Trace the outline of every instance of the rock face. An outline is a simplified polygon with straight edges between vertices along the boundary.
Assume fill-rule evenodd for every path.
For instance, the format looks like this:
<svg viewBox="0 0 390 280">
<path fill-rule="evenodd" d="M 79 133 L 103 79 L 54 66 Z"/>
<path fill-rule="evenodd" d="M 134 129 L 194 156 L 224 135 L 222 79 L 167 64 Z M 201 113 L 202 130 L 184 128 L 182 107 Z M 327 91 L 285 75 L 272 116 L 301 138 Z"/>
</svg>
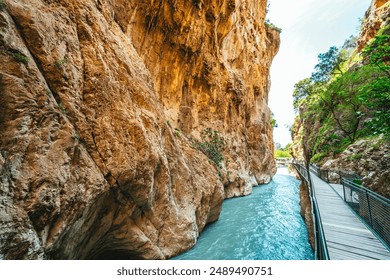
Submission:
<svg viewBox="0 0 390 280">
<path fill-rule="evenodd" d="M 373 0 L 370 7 L 366 12 L 359 37 L 357 43 L 357 50 L 358 52 L 362 51 L 369 41 L 376 36 L 379 29 L 383 26 L 390 23 L 390 2 L 387 0 Z"/>
<path fill-rule="evenodd" d="M 300 213 L 303 218 L 304 218 L 306 226 L 308 230 L 308 235 L 309 241 L 313 249 L 315 248 L 315 247 L 314 225 L 312 211 L 312 207 L 310 198 L 309 187 L 304 179 L 305 178 L 300 178 L 301 182 L 300 187 Z"/>
<path fill-rule="evenodd" d="M 362 179 L 362 184 L 366 187 L 386 197 L 390 198 L 390 148 L 390 143 L 384 139 L 380 137 L 376 139 L 360 140 L 350 146 L 343 152 L 339 154 L 337 158 L 326 160 L 322 167 L 322 168 L 330 171 L 329 175 L 330 181 L 339 183 L 339 177 L 336 172 L 340 170 L 359 175 Z"/>
<path fill-rule="evenodd" d="M 268 182 L 276 171 L 273 155 L 272 130 L 267 102 L 269 87 L 269 67 L 279 45 L 279 33 L 264 26 L 266 1 L 242 0 L 165 1 L 83 0 L 54 1 L 46 0 L 5 0 L 0 13 L 0 259 L 116 259 L 166 259 L 192 247 L 205 225 L 218 219 L 223 198 L 251 193 L 252 185 Z M 222 153 L 226 160 L 219 168 L 194 146 L 194 139 L 200 139 L 201 132 L 207 128 L 218 131 L 228 143 Z"/>
</svg>

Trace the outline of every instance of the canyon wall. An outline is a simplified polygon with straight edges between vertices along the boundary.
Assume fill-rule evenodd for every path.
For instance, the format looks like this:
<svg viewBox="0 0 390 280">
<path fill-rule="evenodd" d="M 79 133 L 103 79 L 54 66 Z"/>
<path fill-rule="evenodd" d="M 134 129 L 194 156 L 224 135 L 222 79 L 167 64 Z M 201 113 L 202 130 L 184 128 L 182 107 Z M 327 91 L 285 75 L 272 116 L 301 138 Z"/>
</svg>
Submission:
<svg viewBox="0 0 390 280">
<path fill-rule="evenodd" d="M 378 30 L 382 27 L 390 23 L 390 4 L 388 0 L 372 0 L 371 4 L 366 12 L 362 23 L 361 30 L 357 43 L 357 50 L 358 52 L 362 51 L 369 41 L 374 38 L 377 34 Z"/>
<path fill-rule="evenodd" d="M 268 101 L 270 64 L 279 47 L 279 32 L 264 25 L 266 1 L 242 0 L 159 0 L 132 1 L 118 0 L 5 0 L 0 9 L 0 259 L 165 259 L 192 248 L 205 225 L 218 219 L 224 198 L 249 194 L 254 185 L 268 182 L 276 171 L 273 155 L 272 129 Z M 222 163 L 216 164 L 196 146 L 206 128 L 225 139 Z"/>
</svg>

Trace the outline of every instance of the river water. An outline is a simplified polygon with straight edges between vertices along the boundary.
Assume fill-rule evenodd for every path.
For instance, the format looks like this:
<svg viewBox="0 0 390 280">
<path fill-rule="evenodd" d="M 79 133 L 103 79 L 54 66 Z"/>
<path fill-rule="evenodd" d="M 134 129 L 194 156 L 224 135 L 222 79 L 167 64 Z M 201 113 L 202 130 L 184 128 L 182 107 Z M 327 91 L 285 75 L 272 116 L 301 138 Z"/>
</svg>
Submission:
<svg viewBox="0 0 390 280">
<path fill-rule="evenodd" d="M 218 221 L 206 227 L 194 248 L 174 258 L 178 260 L 305 260 L 314 258 L 312 249 L 308 241 L 308 233 L 303 219 L 300 215 L 299 196 L 299 181 L 289 174 L 286 168 L 280 168 L 270 183 L 266 185 L 261 185 L 254 188 L 251 196 L 229 199 L 223 202 L 222 211 Z"/>
</svg>

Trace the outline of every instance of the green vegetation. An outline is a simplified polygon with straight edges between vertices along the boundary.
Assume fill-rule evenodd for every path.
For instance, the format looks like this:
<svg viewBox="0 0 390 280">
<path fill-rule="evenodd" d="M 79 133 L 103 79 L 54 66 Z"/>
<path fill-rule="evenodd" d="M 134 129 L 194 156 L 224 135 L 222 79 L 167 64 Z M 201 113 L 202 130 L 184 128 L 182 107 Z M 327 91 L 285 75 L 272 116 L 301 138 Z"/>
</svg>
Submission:
<svg viewBox="0 0 390 280">
<path fill-rule="evenodd" d="M 0 10 L 1 10 L 5 7 L 4 0 L 0 0 Z"/>
<path fill-rule="evenodd" d="M 289 151 L 282 150 L 278 149 L 279 150 L 275 150 L 274 157 L 277 158 L 290 158 L 291 156 Z"/>
<path fill-rule="evenodd" d="M 202 141 L 195 141 L 195 146 L 207 156 L 220 168 L 222 168 L 221 162 L 222 163 L 224 159 L 222 155 L 222 151 L 223 151 L 226 145 L 226 142 L 224 138 L 218 134 L 218 131 L 214 130 L 213 132 L 210 128 L 206 128 L 201 132 Z"/>
<path fill-rule="evenodd" d="M 328 52 L 318 55 L 318 62 L 310 78 L 303 79 L 295 85 L 293 96 L 294 110 L 300 112 L 300 120 L 303 124 L 304 136 L 302 140 L 309 158 L 313 161 L 319 161 L 326 156 L 333 155 L 343 151 L 348 145 L 354 143 L 357 139 L 368 138 L 383 135 L 390 140 L 390 29 L 388 25 L 367 45 L 360 55 L 355 52 L 356 38 L 350 37 L 341 48 L 331 47 Z M 353 155 L 349 160 L 358 160 L 360 155 Z"/>
<path fill-rule="evenodd" d="M 24 64 L 28 64 L 28 57 L 23 54 L 20 52 L 14 52 L 16 53 L 12 53 L 13 57 L 19 61 L 20 62 Z"/>
<path fill-rule="evenodd" d="M 179 137 L 181 132 L 179 128 L 175 128 L 174 133 L 175 136 L 178 137 Z"/>
<path fill-rule="evenodd" d="M 278 128 L 278 125 L 273 113 L 271 112 L 270 120 L 272 127 L 276 128 L 277 126 Z"/>
<path fill-rule="evenodd" d="M 67 58 L 66 57 L 60 60 L 55 61 L 54 65 L 56 68 L 60 68 L 66 65 L 67 61 Z"/>
<path fill-rule="evenodd" d="M 321 160 L 325 155 L 324 153 L 318 153 L 316 154 L 311 158 L 311 162 L 316 163 L 320 162 Z"/>
<path fill-rule="evenodd" d="M 276 148 L 274 152 L 274 158 L 291 158 L 291 147 L 292 143 L 286 145 L 284 148 L 280 147 L 280 144 L 277 143 L 275 146 L 276 146 Z"/>
<path fill-rule="evenodd" d="M 67 113 L 66 109 L 65 108 L 62 103 L 58 103 L 57 108 L 60 110 L 61 114 L 66 115 Z"/>
<path fill-rule="evenodd" d="M 337 47 L 333 46 L 326 53 L 320 54 L 318 56 L 319 63 L 315 66 L 315 70 L 312 74 L 311 79 L 312 82 L 326 82 L 333 77 L 343 74 L 342 65 L 346 60 L 344 53 L 340 51 Z"/>
<path fill-rule="evenodd" d="M 269 21 L 269 19 L 266 19 L 265 22 L 265 26 L 271 29 L 275 30 L 280 33 L 282 32 L 282 29 L 278 27 Z"/>
<path fill-rule="evenodd" d="M 73 139 L 76 141 L 81 142 L 81 138 L 79 134 L 77 132 L 73 132 L 72 136 L 72 140 Z"/>
<path fill-rule="evenodd" d="M 363 155 L 360 153 L 356 153 L 358 154 L 354 154 L 352 155 L 347 157 L 347 160 L 352 161 L 360 161 L 358 160 L 362 159 Z"/>
</svg>

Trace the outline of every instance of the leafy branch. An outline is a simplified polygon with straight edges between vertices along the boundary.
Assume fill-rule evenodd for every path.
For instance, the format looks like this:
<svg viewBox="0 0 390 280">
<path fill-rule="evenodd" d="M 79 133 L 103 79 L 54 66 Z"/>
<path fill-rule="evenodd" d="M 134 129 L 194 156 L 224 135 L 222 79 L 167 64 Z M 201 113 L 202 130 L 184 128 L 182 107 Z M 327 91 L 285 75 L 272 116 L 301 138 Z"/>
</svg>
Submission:
<svg viewBox="0 0 390 280">
<path fill-rule="evenodd" d="M 222 155 L 222 151 L 223 151 L 226 145 L 226 141 L 223 137 L 219 135 L 218 131 L 214 130 L 213 132 L 210 128 L 206 128 L 201 132 L 201 136 L 202 140 L 201 141 L 195 140 L 195 146 L 207 156 L 220 168 L 222 168 L 221 162 L 222 163 L 224 159 Z"/>
</svg>

